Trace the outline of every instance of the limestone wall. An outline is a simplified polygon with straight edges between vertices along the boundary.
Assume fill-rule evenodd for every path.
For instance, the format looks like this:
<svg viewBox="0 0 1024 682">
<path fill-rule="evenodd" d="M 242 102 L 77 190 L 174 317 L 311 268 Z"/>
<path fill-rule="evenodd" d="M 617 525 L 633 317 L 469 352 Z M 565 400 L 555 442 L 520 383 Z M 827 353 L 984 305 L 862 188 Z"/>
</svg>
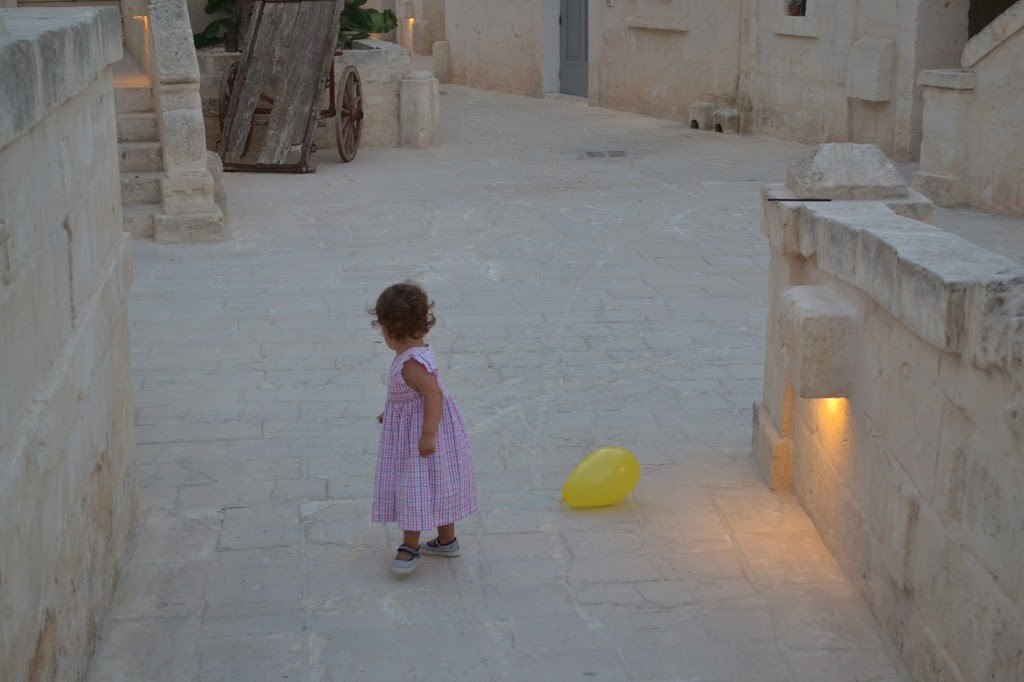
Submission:
<svg viewBox="0 0 1024 682">
<path fill-rule="evenodd" d="M 733 106 L 736 101 L 739 60 L 741 0 L 727 0 L 711 3 L 691 2 L 687 0 L 620 2 L 611 7 L 590 6 L 598 15 L 591 24 L 600 30 L 598 51 L 599 57 L 592 66 L 595 84 L 591 89 L 591 102 L 600 106 L 678 120 L 687 119 L 689 105 L 699 101 L 711 101 L 721 106 Z"/>
<path fill-rule="evenodd" d="M 791 170 L 787 186 L 768 186 L 763 193 L 763 228 L 772 244 L 764 401 L 755 405 L 753 452 L 760 468 L 775 490 L 792 491 L 903 656 L 915 680 L 1024 680 L 1024 571 L 1024 346 L 1024 268 L 926 224 L 934 210 L 926 200 L 903 187 L 899 173 L 859 145 L 825 145 L 808 161 Z M 834 198 L 831 202 L 770 201 L 793 197 Z"/>
<path fill-rule="evenodd" d="M 924 88 L 924 137 L 921 148 L 920 171 L 915 174 L 914 186 L 944 206 L 968 205 L 1014 215 L 1024 215 L 1024 137 L 1024 101 L 1016 94 L 1024 90 L 1024 6 L 1023 0 L 1016 3 L 998 19 L 971 39 L 964 49 L 960 69 L 926 71 L 920 74 L 919 82 Z"/>
<path fill-rule="evenodd" d="M 121 58 L 121 29 L 118 9 L 0 9 L 0 84 L 4 112 L 0 121 L 0 439 L 0 680 L 75 680 L 83 675 L 136 518 L 134 415 L 129 362 L 127 291 L 131 281 L 130 235 L 123 234 L 111 63 Z"/>
<path fill-rule="evenodd" d="M 919 70 L 955 67 L 967 38 L 967 16 L 970 0 L 860 0 L 856 3 L 807 0 L 807 16 L 787 16 L 785 0 L 723 0 L 710 3 L 693 0 L 624 0 L 590 3 L 590 100 L 592 104 L 685 121 L 689 106 L 703 101 L 738 111 L 740 130 L 811 143 L 848 140 L 876 144 L 896 159 L 911 159 L 917 156 L 921 140 L 922 94 L 915 80 Z M 447 3 L 446 35 L 451 47 L 451 71 L 454 82 L 536 96 L 545 90 L 544 68 L 548 71 L 547 88 L 557 81 L 558 40 L 543 37 L 558 15 L 547 13 L 545 0 L 481 0 L 471 3 Z"/>
<path fill-rule="evenodd" d="M 448 2 L 445 9 L 446 37 L 450 47 L 451 61 L 451 78 L 454 83 L 536 97 L 543 93 L 542 57 L 543 58 L 542 0 L 478 0 L 473 2 Z"/>
</svg>

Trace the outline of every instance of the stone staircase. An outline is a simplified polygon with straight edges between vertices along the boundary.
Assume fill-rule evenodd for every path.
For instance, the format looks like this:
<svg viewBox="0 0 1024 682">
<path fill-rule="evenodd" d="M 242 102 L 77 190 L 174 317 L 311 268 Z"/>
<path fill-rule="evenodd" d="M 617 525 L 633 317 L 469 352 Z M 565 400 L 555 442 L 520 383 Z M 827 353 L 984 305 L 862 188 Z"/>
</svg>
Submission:
<svg viewBox="0 0 1024 682">
<path fill-rule="evenodd" d="M 154 218 L 161 210 L 160 178 L 164 177 L 163 150 L 160 140 L 158 117 L 154 110 L 153 93 L 150 81 L 142 70 L 129 56 L 114 66 L 114 85 L 121 178 L 121 192 L 125 229 L 135 237 L 153 238 L 154 234 Z"/>
</svg>

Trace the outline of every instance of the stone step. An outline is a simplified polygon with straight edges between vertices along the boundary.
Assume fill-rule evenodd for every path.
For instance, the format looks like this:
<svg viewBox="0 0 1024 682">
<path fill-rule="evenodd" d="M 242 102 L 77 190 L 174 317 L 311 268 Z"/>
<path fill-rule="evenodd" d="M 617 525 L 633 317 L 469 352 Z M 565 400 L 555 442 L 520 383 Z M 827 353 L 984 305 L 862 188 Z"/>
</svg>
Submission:
<svg viewBox="0 0 1024 682">
<path fill-rule="evenodd" d="M 119 142 L 154 142 L 159 140 L 159 129 L 157 115 L 153 112 L 135 112 L 131 113 L 117 113 L 117 132 Z"/>
<path fill-rule="evenodd" d="M 151 112 L 155 111 L 151 87 L 125 87 L 114 87 L 115 99 L 115 110 L 119 113 L 130 113 Z"/>
<path fill-rule="evenodd" d="M 121 173 L 121 193 L 123 206 L 131 206 L 143 204 L 161 203 L 160 179 L 164 176 L 163 172 L 143 172 Z"/>
<path fill-rule="evenodd" d="M 153 238 L 155 230 L 155 215 L 161 211 L 161 204 L 138 204 L 123 207 L 124 223 L 124 230 L 130 232 L 134 238 Z"/>
<path fill-rule="evenodd" d="M 163 171 L 163 165 L 162 146 L 160 142 L 124 142 L 119 144 L 120 172 L 157 171 Z"/>
</svg>

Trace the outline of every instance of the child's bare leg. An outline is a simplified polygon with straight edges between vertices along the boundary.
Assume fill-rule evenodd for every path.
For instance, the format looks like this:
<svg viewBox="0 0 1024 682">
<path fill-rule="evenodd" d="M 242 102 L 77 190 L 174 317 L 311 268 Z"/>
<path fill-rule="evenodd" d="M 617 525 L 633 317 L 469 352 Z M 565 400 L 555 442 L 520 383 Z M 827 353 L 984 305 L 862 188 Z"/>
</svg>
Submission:
<svg viewBox="0 0 1024 682">
<path fill-rule="evenodd" d="M 418 549 L 419 545 L 420 531 L 411 531 L 403 530 L 403 544 L 407 545 Z M 397 557 L 404 560 L 409 560 L 413 558 L 411 554 L 401 549 L 398 553 Z"/>
<path fill-rule="evenodd" d="M 438 538 L 438 542 L 445 545 L 450 544 L 455 538 L 455 524 L 453 523 L 437 526 Z"/>
</svg>

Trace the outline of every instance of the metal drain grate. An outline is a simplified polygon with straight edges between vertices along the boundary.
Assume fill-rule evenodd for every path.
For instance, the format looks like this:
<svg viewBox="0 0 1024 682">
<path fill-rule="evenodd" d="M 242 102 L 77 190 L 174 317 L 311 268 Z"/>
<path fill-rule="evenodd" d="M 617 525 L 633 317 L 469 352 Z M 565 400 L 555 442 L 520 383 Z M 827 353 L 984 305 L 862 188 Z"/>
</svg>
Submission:
<svg viewBox="0 0 1024 682">
<path fill-rule="evenodd" d="M 627 155 L 624 150 L 598 151 L 592 150 L 583 152 L 583 155 L 579 158 L 625 158 Z"/>
</svg>

